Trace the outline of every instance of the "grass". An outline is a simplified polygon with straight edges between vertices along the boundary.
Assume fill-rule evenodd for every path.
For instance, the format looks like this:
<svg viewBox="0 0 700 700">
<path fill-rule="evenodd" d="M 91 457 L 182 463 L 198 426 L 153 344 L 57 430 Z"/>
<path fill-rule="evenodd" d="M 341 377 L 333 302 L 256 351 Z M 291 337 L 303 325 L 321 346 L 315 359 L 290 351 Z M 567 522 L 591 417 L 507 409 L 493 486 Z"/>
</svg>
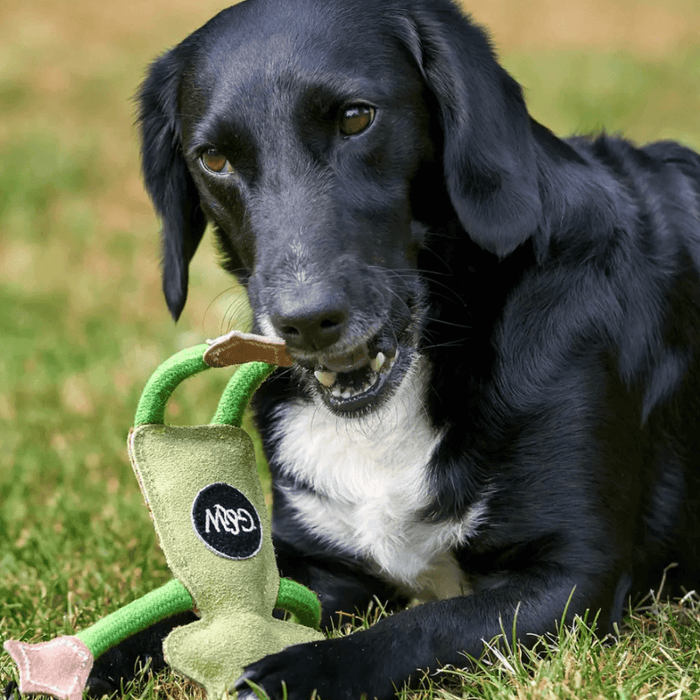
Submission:
<svg viewBox="0 0 700 700">
<path fill-rule="evenodd" d="M 573 698 L 628 700 L 659 698 L 696 698 L 700 693 L 700 631 L 698 597 L 690 596 L 680 603 L 673 604 L 656 600 L 649 607 L 637 609 L 627 620 L 617 642 L 610 639 L 600 640 L 593 632 L 593 625 L 577 617 L 572 629 L 562 626 L 556 639 L 542 640 L 535 653 L 504 642 L 509 636 L 504 633 L 500 646 L 493 644 L 474 671 L 452 670 L 448 672 L 447 690 L 430 688 L 427 695 L 447 700 L 468 697 L 496 700 L 515 698 L 519 700 L 555 700 Z"/>
<path fill-rule="evenodd" d="M 160 293 L 157 223 L 141 186 L 131 98 L 149 60 L 227 4 L 224 0 L 123 0 L 114 4 L 83 0 L 4 0 L 0 12 L 0 449 L 0 636 L 39 641 L 80 629 L 170 578 L 127 458 L 126 437 L 141 390 L 156 365 L 177 350 L 250 322 L 246 303 L 236 286 L 217 268 L 208 239 L 193 262 L 189 303 L 177 327 L 169 320 Z M 638 141 L 672 137 L 699 149 L 700 48 L 693 34 L 700 18 L 698 0 L 673 0 L 662 4 L 648 0 L 583 0 L 579 3 L 552 3 L 547 0 L 477 0 L 469 5 L 476 18 L 490 25 L 506 67 L 524 84 L 533 116 L 558 132 L 623 131 Z M 516 648 L 495 647 L 474 673 L 455 672 L 410 698 L 689 698 L 699 696 L 700 602 L 691 595 L 682 604 L 654 601 L 627 617 L 617 645 L 599 643 L 583 622 L 547 644 L 536 658 Z M 172 423 L 208 423 L 228 375 L 224 371 L 195 378 L 175 395 L 167 413 Z M 144 689 L 127 689 L 126 696 L 148 699 L 197 695 L 192 686 L 171 674 L 148 678 Z M 0 655 L 0 686 L 15 676 L 7 655 Z"/>
</svg>

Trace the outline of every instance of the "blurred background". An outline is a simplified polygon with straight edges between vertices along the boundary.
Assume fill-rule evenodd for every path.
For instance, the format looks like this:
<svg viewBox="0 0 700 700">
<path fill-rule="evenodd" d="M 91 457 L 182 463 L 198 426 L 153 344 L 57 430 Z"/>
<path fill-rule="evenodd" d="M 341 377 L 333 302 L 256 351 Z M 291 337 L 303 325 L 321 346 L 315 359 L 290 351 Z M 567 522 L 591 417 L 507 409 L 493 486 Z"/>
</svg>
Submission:
<svg viewBox="0 0 700 700">
<path fill-rule="evenodd" d="M 250 322 L 245 304 L 232 281 L 218 269 L 209 234 L 192 264 L 189 300 L 179 324 L 172 324 L 160 291 L 158 223 L 141 184 L 133 96 L 149 62 L 228 4 L 225 0 L 0 0 L 0 638 L 27 632 L 35 640 L 70 630 L 149 589 L 168 576 L 126 455 L 126 437 L 140 392 L 155 367 L 177 350 Z M 466 7 L 477 21 L 489 27 L 504 66 L 523 84 L 533 117 L 561 134 L 599 130 L 624 133 L 634 140 L 675 139 L 700 150 L 700 0 L 473 0 Z M 227 377 L 213 373 L 179 392 L 170 406 L 169 420 L 184 423 L 208 423 Z M 0 660 L 0 682 L 11 672 Z"/>
</svg>

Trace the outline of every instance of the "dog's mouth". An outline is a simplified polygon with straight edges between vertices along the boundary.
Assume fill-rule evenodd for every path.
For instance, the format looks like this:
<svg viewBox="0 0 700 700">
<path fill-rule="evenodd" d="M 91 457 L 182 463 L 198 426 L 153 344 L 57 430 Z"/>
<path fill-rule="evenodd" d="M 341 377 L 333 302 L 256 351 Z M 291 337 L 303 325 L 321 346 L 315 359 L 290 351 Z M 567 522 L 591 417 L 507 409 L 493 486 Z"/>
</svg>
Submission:
<svg viewBox="0 0 700 700">
<path fill-rule="evenodd" d="M 408 348 L 393 347 L 380 349 L 375 345 L 364 343 L 347 353 L 323 358 L 309 372 L 314 377 L 311 381 L 324 403 L 335 413 L 349 415 L 372 410 L 391 394 L 400 382 L 407 366 Z"/>
</svg>

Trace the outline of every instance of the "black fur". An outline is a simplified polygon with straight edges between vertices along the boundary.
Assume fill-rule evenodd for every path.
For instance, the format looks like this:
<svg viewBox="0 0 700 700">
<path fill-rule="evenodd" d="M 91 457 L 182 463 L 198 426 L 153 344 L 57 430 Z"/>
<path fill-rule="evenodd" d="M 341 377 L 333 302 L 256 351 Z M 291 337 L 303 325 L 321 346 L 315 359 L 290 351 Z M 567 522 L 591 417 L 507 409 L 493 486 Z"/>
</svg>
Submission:
<svg viewBox="0 0 700 700">
<path fill-rule="evenodd" d="M 145 183 L 163 220 L 163 282 L 169 309 L 177 319 L 187 295 L 187 267 L 208 221 L 212 222 L 228 268 L 247 286 L 259 331 L 274 327 L 299 362 L 295 372 L 279 372 L 257 392 L 258 422 L 274 476 L 274 535 L 281 571 L 315 588 L 321 596 L 326 624 L 378 597 L 399 608 L 410 594 L 350 546 L 311 533 L 289 494 L 313 489 L 279 457 L 281 407 L 315 402 L 345 426 L 389 403 L 410 362 L 427 359 L 425 415 L 441 436 L 434 453 L 424 455 L 431 500 L 413 515 L 417 521 L 454 525 L 481 501 L 487 504 L 484 520 L 454 552 L 472 594 L 425 603 L 345 638 L 293 647 L 252 665 L 245 674 L 277 699 L 285 681 L 289 699 L 306 700 L 315 688 L 323 698 L 392 697 L 395 686 L 420 680 L 419 670 L 462 664 L 517 617 L 517 633 L 525 644 L 556 627 L 570 601 L 566 618 L 592 610 L 603 634 L 620 620 L 628 596 L 657 587 L 668 564 L 670 592 L 698 586 L 700 555 L 700 370 L 698 352 L 700 325 L 700 156 L 677 144 L 665 141 L 641 148 L 609 136 L 561 140 L 529 117 L 519 86 L 496 62 L 486 35 L 445 0 L 251 0 L 224 11 L 154 63 L 139 96 Z M 359 405 L 324 400 L 310 370 L 337 360 L 364 342 L 372 353 L 402 349 L 386 392 Z M 361 102 L 377 108 L 373 124 L 357 136 L 342 136 L 336 124 L 345 104 Z M 231 177 L 206 175 L 199 156 L 214 146 L 236 170 Z"/>
</svg>

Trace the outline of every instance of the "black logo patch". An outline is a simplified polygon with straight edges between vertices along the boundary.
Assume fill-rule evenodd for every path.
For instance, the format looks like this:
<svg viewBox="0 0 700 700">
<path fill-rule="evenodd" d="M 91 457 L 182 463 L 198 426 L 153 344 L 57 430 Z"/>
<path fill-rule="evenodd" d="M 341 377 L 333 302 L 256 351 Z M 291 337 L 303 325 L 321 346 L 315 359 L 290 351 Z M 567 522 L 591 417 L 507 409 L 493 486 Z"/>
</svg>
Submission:
<svg viewBox="0 0 700 700">
<path fill-rule="evenodd" d="M 195 532 L 208 549 L 220 556 L 234 560 L 248 559 L 258 553 L 262 544 L 262 527 L 260 517 L 254 506 L 241 491 L 225 483 L 217 482 L 204 487 L 195 497 L 192 508 L 192 521 Z"/>
</svg>

